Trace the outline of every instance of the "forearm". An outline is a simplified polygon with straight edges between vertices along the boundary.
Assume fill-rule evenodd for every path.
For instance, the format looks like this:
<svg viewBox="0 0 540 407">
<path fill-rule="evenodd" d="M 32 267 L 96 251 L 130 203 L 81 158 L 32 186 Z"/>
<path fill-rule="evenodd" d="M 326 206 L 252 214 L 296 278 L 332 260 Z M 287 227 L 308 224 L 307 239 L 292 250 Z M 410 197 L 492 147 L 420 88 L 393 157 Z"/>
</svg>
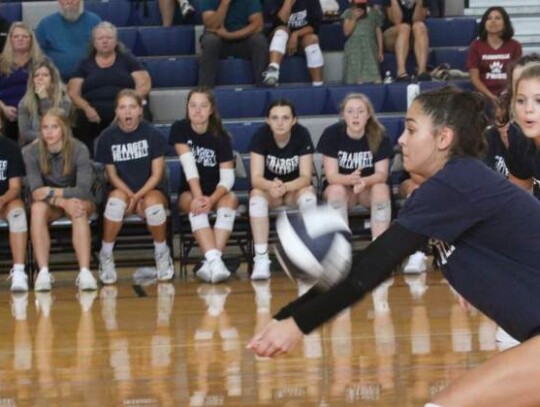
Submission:
<svg viewBox="0 0 540 407">
<path fill-rule="evenodd" d="M 116 175 L 114 176 L 110 176 L 109 174 L 109 183 L 116 189 L 118 189 L 124 192 L 130 197 L 134 195 L 134 193 L 121 178 Z"/>
<path fill-rule="evenodd" d="M 375 172 L 375 173 L 371 175 L 366 177 L 362 177 L 362 179 L 367 187 L 370 187 L 375 184 L 382 183 L 386 183 L 386 182 L 388 178 L 388 173 Z"/>
<path fill-rule="evenodd" d="M 246 26 L 241 29 L 236 31 L 230 32 L 229 33 L 227 37 L 228 40 L 238 40 L 246 38 L 254 34 L 258 33 L 262 31 L 262 26 L 256 22 L 252 22 Z"/>
<path fill-rule="evenodd" d="M 195 177 L 188 180 L 188 185 L 189 183 L 190 190 L 194 198 L 198 198 L 203 196 L 202 190 L 200 184 L 200 179 L 199 177 Z"/>
<path fill-rule="evenodd" d="M 70 94 L 70 96 L 74 106 L 79 109 L 84 111 L 85 110 L 89 108 L 92 108 L 92 105 L 85 99 L 80 95 L 78 94 Z"/>
<path fill-rule="evenodd" d="M 152 174 L 147 181 L 135 194 L 136 195 L 140 198 L 144 197 L 148 193 L 153 190 L 158 186 L 161 181 L 162 177 L 162 174 Z"/>
<path fill-rule="evenodd" d="M 354 183 L 351 179 L 349 175 L 342 174 L 338 173 L 332 173 L 334 174 L 330 174 L 326 175 L 326 181 L 331 185 L 344 185 L 349 186 L 354 185 Z"/>
<path fill-rule="evenodd" d="M 301 176 L 291 181 L 284 183 L 285 186 L 288 192 L 293 192 L 301 189 L 311 185 L 311 177 L 309 176 Z"/>
<path fill-rule="evenodd" d="M 258 177 L 252 177 L 252 187 L 255 188 L 265 191 L 269 191 L 272 187 L 273 186 L 273 182 L 268 180 L 261 176 L 256 176 Z"/>
<path fill-rule="evenodd" d="M 4 194 L 0 196 L 0 199 L 3 205 L 4 205 L 12 200 L 20 198 L 21 190 L 20 188 L 9 188 Z"/>
<path fill-rule="evenodd" d="M 283 5 L 277 14 L 277 16 L 285 26 L 287 23 L 291 14 L 292 8 L 294 1 L 290 0 L 284 0 Z"/>
<path fill-rule="evenodd" d="M 308 25 L 298 30 L 293 32 L 299 39 L 306 35 L 313 33 L 314 33 L 314 28 Z"/>
<path fill-rule="evenodd" d="M 345 18 L 343 22 L 343 32 L 345 37 L 348 37 L 353 33 L 356 26 L 357 20 L 354 18 Z"/>
<path fill-rule="evenodd" d="M 229 7 L 230 1 L 221 1 L 216 11 L 209 18 L 205 19 L 204 23 L 206 28 L 211 29 L 217 29 L 224 25 L 225 20 L 227 13 Z"/>
<path fill-rule="evenodd" d="M 214 191 L 209 198 L 213 207 L 219 200 L 229 192 L 227 189 L 222 186 L 218 185 Z"/>
</svg>

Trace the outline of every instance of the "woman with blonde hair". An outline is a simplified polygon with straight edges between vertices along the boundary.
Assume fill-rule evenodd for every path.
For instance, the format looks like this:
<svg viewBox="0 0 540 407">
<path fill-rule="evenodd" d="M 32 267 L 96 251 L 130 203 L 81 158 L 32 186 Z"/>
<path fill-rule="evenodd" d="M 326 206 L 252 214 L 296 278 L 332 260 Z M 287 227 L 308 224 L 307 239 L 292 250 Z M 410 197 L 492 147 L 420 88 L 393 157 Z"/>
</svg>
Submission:
<svg viewBox="0 0 540 407">
<path fill-rule="evenodd" d="M 43 57 L 38 43 L 31 28 L 23 22 L 14 22 L 9 31 L 7 40 L 3 51 L 0 55 L 0 112 L 4 118 L 4 132 L 6 136 L 16 141 L 18 140 L 18 128 L 17 124 L 18 114 L 17 106 L 25 94 L 28 80 L 29 70 L 32 64 Z"/>
<path fill-rule="evenodd" d="M 58 70 L 50 60 L 46 58 L 39 61 L 34 64 L 29 75 L 26 93 L 18 106 L 18 119 L 20 144 L 24 145 L 31 142 L 39 137 L 41 117 L 51 108 L 55 108 L 62 109 L 68 118 L 72 104 Z"/>
<path fill-rule="evenodd" d="M 90 192 L 93 180 L 93 170 L 88 151 L 85 145 L 72 137 L 71 129 L 63 111 L 53 108 L 44 115 L 41 121 L 40 137 L 37 141 L 30 144 L 22 150 L 27 172 L 27 180 L 33 201 L 31 205 L 31 237 L 34 254 L 39 270 L 34 287 L 35 291 L 50 291 L 54 280 L 49 271 L 49 260 L 50 244 L 49 223 L 66 215 L 72 221 L 72 240 L 80 269 L 76 282 L 80 290 L 97 290 L 97 283 L 90 269 L 91 236 L 88 218 L 96 209 Z"/>
</svg>

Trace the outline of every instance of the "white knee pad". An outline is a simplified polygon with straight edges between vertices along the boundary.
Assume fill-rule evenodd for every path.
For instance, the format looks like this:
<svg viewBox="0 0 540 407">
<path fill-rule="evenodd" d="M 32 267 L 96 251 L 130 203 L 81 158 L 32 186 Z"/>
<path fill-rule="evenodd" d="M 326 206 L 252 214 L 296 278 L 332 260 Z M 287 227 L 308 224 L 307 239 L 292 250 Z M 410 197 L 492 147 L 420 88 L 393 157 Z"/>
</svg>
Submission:
<svg viewBox="0 0 540 407">
<path fill-rule="evenodd" d="M 317 198 L 315 194 L 311 192 L 306 192 L 302 194 L 301 194 L 299 198 L 297 200 L 297 204 L 300 211 L 303 211 L 315 208 L 317 204 Z"/>
<path fill-rule="evenodd" d="M 208 218 L 208 215 L 205 213 L 194 215 L 191 213 L 189 213 L 189 219 L 192 231 L 193 233 L 197 230 L 205 228 L 209 228 L 210 226 Z"/>
<path fill-rule="evenodd" d="M 236 211 L 230 208 L 225 207 L 217 209 L 217 216 L 216 221 L 214 227 L 217 229 L 221 229 L 229 231 L 233 230 L 234 221 L 235 219 Z"/>
<path fill-rule="evenodd" d="M 340 214 L 340 215 L 345 221 L 348 225 L 348 209 L 347 204 L 345 201 L 341 200 L 331 200 L 333 201 L 328 201 L 328 206 L 338 213 Z"/>
<path fill-rule="evenodd" d="M 7 219 L 9 226 L 9 231 L 15 233 L 20 233 L 27 232 L 28 228 L 27 225 L 27 221 L 26 214 L 24 209 L 19 207 L 11 210 L 7 215 Z"/>
<path fill-rule="evenodd" d="M 322 67 L 324 64 L 323 54 L 322 53 L 319 44 L 312 44 L 304 48 L 305 56 L 306 54 L 307 66 L 309 68 L 315 68 Z"/>
<path fill-rule="evenodd" d="M 163 204 L 156 204 L 148 207 L 145 210 L 146 221 L 148 226 L 159 226 L 165 223 L 167 218 L 166 212 Z"/>
<path fill-rule="evenodd" d="M 274 34 L 271 41 L 269 50 L 272 52 L 273 51 L 278 52 L 282 54 L 286 54 L 286 48 L 289 36 L 289 35 L 286 31 L 282 30 L 277 30 Z"/>
<path fill-rule="evenodd" d="M 371 208 L 371 222 L 391 222 L 391 204 L 389 200 L 385 201 L 372 203 Z"/>
<path fill-rule="evenodd" d="M 255 196 L 249 199 L 249 213 L 251 217 L 268 217 L 268 201 L 264 197 L 260 196 Z"/>
<path fill-rule="evenodd" d="M 107 202 L 104 213 L 104 217 L 109 220 L 117 222 L 123 221 L 124 216 L 126 207 L 126 203 L 121 199 L 114 197 L 110 197 Z"/>
</svg>

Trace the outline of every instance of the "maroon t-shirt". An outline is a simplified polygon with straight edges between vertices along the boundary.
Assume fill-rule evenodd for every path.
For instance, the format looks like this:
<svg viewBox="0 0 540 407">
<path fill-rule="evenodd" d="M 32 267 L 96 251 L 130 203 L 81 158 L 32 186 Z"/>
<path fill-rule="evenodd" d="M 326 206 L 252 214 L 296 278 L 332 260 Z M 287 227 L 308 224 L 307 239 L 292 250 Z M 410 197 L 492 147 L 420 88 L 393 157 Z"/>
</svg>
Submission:
<svg viewBox="0 0 540 407">
<path fill-rule="evenodd" d="M 510 62 L 519 59 L 522 54 L 522 48 L 520 43 L 512 39 L 503 43 L 501 47 L 497 49 L 492 48 L 486 41 L 478 40 L 473 41 L 470 46 L 467 61 L 467 69 L 478 69 L 480 74 L 480 79 L 493 94 L 499 95 L 504 88 L 507 78 L 507 67 Z"/>
</svg>

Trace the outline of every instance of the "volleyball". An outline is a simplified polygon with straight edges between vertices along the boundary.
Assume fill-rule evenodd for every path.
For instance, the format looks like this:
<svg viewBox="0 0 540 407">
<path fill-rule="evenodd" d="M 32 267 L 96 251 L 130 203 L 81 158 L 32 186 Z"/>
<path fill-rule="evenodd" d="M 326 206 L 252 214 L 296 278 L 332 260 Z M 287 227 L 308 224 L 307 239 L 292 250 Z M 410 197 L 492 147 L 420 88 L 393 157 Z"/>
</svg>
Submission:
<svg viewBox="0 0 540 407">
<path fill-rule="evenodd" d="M 347 224 L 338 212 L 327 206 L 320 206 L 310 210 L 301 212 L 289 212 L 285 211 L 279 214 L 276 224 L 276 230 L 279 242 L 276 246 L 276 256 L 287 275 L 294 281 L 299 280 L 315 284 L 320 290 L 327 290 L 344 279 L 349 272 L 352 258 L 351 233 Z"/>
</svg>

